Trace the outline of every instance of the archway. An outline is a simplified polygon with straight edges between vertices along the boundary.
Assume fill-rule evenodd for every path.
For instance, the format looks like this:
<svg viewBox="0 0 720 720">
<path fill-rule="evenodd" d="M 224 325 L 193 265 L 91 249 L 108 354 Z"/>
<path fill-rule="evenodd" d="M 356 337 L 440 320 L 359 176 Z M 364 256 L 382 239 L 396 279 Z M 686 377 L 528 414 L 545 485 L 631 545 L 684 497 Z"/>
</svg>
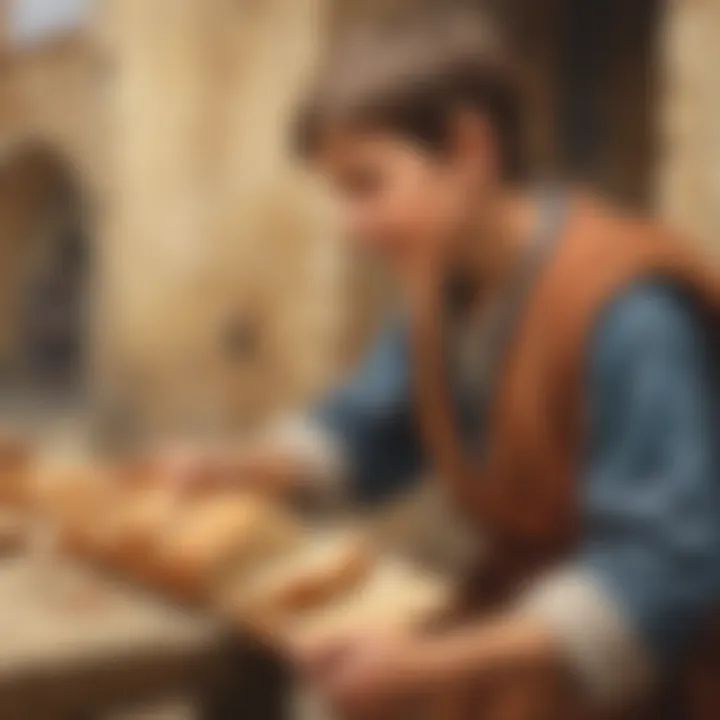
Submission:
<svg viewBox="0 0 720 720">
<path fill-rule="evenodd" d="M 81 192 L 72 168 L 61 156 L 44 146 L 24 144 L 9 150 L 0 165 L 0 393 L 5 397 L 60 397 L 75 400 L 80 398 L 84 377 L 84 354 L 87 323 L 88 251 L 87 230 Z"/>
</svg>

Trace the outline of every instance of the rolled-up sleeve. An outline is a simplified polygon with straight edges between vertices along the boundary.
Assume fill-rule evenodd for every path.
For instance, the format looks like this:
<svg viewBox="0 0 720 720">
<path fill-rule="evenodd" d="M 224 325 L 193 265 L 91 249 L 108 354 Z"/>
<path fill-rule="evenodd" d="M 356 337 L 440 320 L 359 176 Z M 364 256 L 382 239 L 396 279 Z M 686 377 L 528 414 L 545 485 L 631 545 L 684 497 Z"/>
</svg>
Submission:
<svg viewBox="0 0 720 720">
<path fill-rule="evenodd" d="M 610 304 L 596 329 L 590 353 L 588 385 L 590 438 L 581 495 L 584 529 L 580 551 L 566 567 L 545 578 L 524 598 L 524 607 L 542 617 L 552 627 L 590 693 L 601 703 L 610 703 L 636 691 L 678 663 L 720 596 L 720 459 L 719 386 L 717 374 L 717 349 L 712 343 L 708 322 L 690 298 L 675 287 L 659 281 L 636 284 Z"/>
</svg>

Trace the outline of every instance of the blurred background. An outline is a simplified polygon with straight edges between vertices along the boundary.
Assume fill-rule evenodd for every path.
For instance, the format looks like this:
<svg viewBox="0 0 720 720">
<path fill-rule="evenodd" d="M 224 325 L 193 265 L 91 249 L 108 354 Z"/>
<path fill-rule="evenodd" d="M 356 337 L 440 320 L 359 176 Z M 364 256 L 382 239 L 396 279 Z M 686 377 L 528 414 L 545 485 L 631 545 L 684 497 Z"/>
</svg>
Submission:
<svg viewBox="0 0 720 720">
<path fill-rule="evenodd" d="M 6 424 L 46 433 L 85 434 L 114 447 L 167 433 L 220 433 L 245 428 L 313 396 L 352 363 L 381 316 L 387 294 L 372 268 L 336 241 L 338 232 L 322 191 L 288 154 L 287 127 L 296 98 L 325 51 L 354 23 L 429 3 L 409 0 L 0 0 L 0 411 Z M 587 182 L 627 203 L 656 211 L 708 247 L 720 249 L 720 20 L 719 0 L 477 0 L 474 4 L 495 13 L 526 59 L 532 107 L 528 132 L 537 171 Z"/>
</svg>

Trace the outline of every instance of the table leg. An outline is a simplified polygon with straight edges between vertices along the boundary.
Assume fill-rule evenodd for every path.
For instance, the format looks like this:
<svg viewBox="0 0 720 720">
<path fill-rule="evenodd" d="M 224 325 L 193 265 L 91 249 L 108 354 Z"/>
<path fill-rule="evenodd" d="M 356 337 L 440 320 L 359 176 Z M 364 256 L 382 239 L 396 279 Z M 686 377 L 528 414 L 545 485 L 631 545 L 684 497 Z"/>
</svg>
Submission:
<svg viewBox="0 0 720 720">
<path fill-rule="evenodd" d="M 224 654 L 223 666 L 216 679 L 211 683 L 202 699 L 200 717 L 204 720 L 237 720 L 241 718 L 251 720 L 290 720 L 290 679 L 288 669 L 268 651 L 246 640 L 235 640 L 229 644 Z"/>
</svg>

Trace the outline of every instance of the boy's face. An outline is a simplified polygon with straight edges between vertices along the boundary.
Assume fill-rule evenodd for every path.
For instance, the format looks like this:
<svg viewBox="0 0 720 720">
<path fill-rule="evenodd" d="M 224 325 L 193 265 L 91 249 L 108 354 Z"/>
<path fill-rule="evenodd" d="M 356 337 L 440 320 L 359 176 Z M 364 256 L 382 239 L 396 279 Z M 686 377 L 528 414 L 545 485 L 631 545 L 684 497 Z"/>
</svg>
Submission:
<svg viewBox="0 0 720 720">
<path fill-rule="evenodd" d="M 457 153 L 435 154 L 389 133 L 338 131 L 326 138 L 319 159 L 322 171 L 328 176 L 339 200 L 344 221 L 353 239 L 381 255 L 402 278 L 425 261 L 444 265 L 452 260 L 453 251 L 471 226 L 482 198 L 482 164 L 474 161 L 470 165 Z"/>
</svg>

